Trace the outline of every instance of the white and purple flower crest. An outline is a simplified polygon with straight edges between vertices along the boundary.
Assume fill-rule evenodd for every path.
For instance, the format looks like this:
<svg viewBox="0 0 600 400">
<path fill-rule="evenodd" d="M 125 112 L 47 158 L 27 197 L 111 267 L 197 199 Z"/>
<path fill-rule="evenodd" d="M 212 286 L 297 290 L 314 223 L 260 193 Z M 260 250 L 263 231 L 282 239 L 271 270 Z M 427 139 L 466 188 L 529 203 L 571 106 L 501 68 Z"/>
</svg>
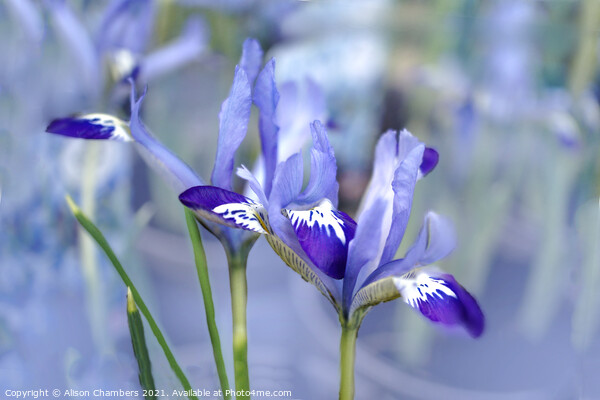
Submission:
<svg viewBox="0 0 600 400">
<path fill-rule="evenodd" d="M 274 176 L 269 191 L 265 190 L 251 172 L 242 166 L 237 174 L 248 181 L 258 201 L 209 186 L 193 187 L 180 194 L 180 201 L 204 218 L 213 213 L 212 220 L 223 219 L 227 225 L 262 233 L 286 264 L 319 289 L 330 301 L 346 321 L 358 320 L 373 305 L 399 297 L 432 321 L 449 326 L 463 326 L 472 337 L 480 337 L 484 328 L 484 317 L 476 301 L 453 277 L 430 265 L 449 254 L 455 245 L 453 229 L 448 221 L 432 212 L 426 215 L 424 225 L 415 243 L 402 260 L 392 260 L 404 235 L 409 216 L 416 182 L 434 168 L 439 158 L 435 150 L 427 148 L 406 130 L 399 134 L 391 131 L 383 135 L 377 146 L 373 175 L 356 222 L 348 215 L 337 209 L 338 185 L 336 179 L 336 160 L 324 127 L 318 120 L 311 125 L 313 144 L 311 151 L 311 169 L 308 184 L 303 188 L 304 171 L 301 153 L 294 154 L 271 171 L 267 170 L 265 176 Z"/>
</svg>

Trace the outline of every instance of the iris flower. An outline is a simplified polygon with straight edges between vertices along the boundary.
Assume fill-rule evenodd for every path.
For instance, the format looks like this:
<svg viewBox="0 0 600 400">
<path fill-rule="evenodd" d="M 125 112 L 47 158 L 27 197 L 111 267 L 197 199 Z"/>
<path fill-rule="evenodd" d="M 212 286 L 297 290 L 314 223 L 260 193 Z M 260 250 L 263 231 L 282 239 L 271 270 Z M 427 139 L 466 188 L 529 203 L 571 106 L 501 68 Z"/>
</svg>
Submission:
<svg viewBox="0 0 600 400">
<path fill-rule="evenodd" d="M 259 122 L 262 137 L 275 137 L 277 131 L 272 112 L 277 101 L 277 93 L 274 78 L 274 60 L 269 61 L 261 72 L 263 53 L 257 41 L 249 39 L 244 42 L 241 60 L 235 71 L 234 80 L 227 99 L 223 102 L 219 116 L 219 136 L 215 162 L 211 177 L 214 189 L 236 195 L 232 190 L 232 177 L 235 154 L 246 134 L 253 100 L 261 111 Z M 146 162 L 168 181 L 177 194 L 189 188 L 207 184 L 190 167 L 160 143 L 145 127 L 140 117 L 140 111 L 146 91 L 137 99 L 133 78 L 131 84 L 131 116 L 128 122 L 107 114 L 95 113 L 57 119 L 51 122 L 47 128 L 47 132 L 76 138 L 132 142 Z M 260 233 L 249 230 L 239 230 L 200 216 L 198 221 L 220 240 L 224 247 L 229 262 L 234 332 L 234 362 L 237 390 L 249 391 L 247 359 L 246 309 L 247 288 L 246 279 L 247 255 Z M 263 148 L 267 144 L 265 151 L 270 154 L 270 140 L 263 140 Z M 257 84 L 252 91 L 254 80 Z"/>
<path fill-rule="evenodd" d="M 484 317 L 476 301 L 452 276 L 431 265 L 449 254 L 456 243 L 450 222 L 433 212 L 428 212 L 416 241 L 403 258 L 393 259 L 403 237 L 408 221 L 416 182 L 434 168 L 438 160 L 438 153 L 420 142 L 407 131 L 385 133 L 377 143 L 373 175 L 356 221 L 347 214 L 337 209 L 338 187 L 336 180 L 336 160 L 324 127 L 318 120 L 312 124 L 311 170 L 307 185 L 303 188 L 304 176 L 302 154 L 296 153 L 265 174 L 274 178 L 263 187 L 249 170 L 243 167 L 238 170 L 238 175 L 248 181 L 256 196 L 257 201 L 215 186 L 198 186 L 188 189 L 180 195 L 180 200 L 201 218 L 265 235 L 268 242 L 285 263 L 305 279 L 315 285 L 337 310 L 342 326 L 342 380 L 339 398 L 348 399 L 353 397 L 353 371 L 355 342 L 358 329 L 367 311 L 374 305 L 400 297 L 408 304 L 433 322 L 449 326 L 463 326 L 472 337 L 481 336 L 484 326 Z"/>
</svg>

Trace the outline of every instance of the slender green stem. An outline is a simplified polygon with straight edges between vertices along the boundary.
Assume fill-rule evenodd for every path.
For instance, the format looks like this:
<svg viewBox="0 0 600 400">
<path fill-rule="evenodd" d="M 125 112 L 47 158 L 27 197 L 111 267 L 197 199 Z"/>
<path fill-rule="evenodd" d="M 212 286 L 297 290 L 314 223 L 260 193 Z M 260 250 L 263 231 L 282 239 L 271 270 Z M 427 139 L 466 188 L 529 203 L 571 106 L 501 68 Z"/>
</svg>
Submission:
<svg viewBox="0 0 600 400">
<path fill-rule="evenodd" d="M 110 352 L 111 345 L 107 335 L 104 336 L 102 327 L 106 325 L 106 309 L 102 293 L 103 291 L 102 282 L 99 278 L 99 272 L 96 248 L 91 238 L 80 231 L 78 234 L 80 244 L 79 248 L 82 270 L 82 274 L 86 287 L 86 304 L 89 311 L 88 317 L 94 342 L 102 352 Z M 88 143 L 85 149 L 85 160 L 83 170 L 83 178 L 81 181 L 81 208 L 85 213 L 93 218 L 96 211 L 95 192 L 96 194 L 96 174 L 99 155 L 99 147 L 94 143 Z"/>
<path fill-rule="evenodd" d="M 247 294 L 246 266 L 248 253 L 244 250 L 231 254 L 228 253 L 228 257 L 230 278 L 230 285 L 232 308 L 233 332 L 233 347 L 235 382 L 237 399 L 250 399 L 248 394 L 250 389 L 249 378 L 247 354 L 247 331 L 246 316 Z"/>
<path fill-rule="evenodd" d="M 86 217 L 69 196 L 67 196 L 66 200 L 72 212 L 78 221 L 82 226 L 92 237 L 104 251 L 110 260 L 126 286 L 130 288 L 134 300 L 139 309 L 146 319 L 152 331 L 163 351 L 168 361 L 171 368 L 178 378 L 186 392 L 188 398 L 192 400 L 198 400 L 197 396 L 193 396 L 193 391 L 190 383 L 176 360 L 167 343 L 165 338 L 133 283 L 127 274 L 114 253 L 104 236 L 96 226 Z"/>
<path fill-rule="evenodd" d="M 205 253 L 200 234 L 194 215 L 189 209 L 185 208 L 186 221 L 193 247 L 195 263 L 203 298 L 208 329 L 213 349 L 214 358 L 224 399 L 230 399 L 230 388 L 223 358 L 218 330 L 215 319 L 215 312 Z"/>
<path fill-rule="evenodd" d="M 340 344 L 340 381 L 339 400 L 353 400 L 355 387 L 354 382 L 354 372 L 355 358 L 356 342 L 358 330 L 358 326 L 350 326 L 346 324 L 342 324 L 342 332 Z"/>
</svg>

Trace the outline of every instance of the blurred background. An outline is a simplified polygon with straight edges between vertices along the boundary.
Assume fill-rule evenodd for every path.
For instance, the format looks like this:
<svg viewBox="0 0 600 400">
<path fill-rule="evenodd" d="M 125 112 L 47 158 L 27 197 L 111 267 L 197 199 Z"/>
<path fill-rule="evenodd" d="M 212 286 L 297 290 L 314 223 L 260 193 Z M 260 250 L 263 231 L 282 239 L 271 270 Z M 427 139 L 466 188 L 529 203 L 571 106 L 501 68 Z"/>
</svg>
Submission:
<svg viewBox="0 0 600 400">
<path fill-rule="evenodd" d="M 477 341 L 433 327 L 399 300 L 375 307 L 364 321 L 359 335 L 356 368 L 357 399 L 599 399 L 600 344 L 598 322 L 600 299 L 600 156 L 600 76 L 598 69 L 600 10 L 599 1 L 355 0 L 335 1 L 203 0 L 0 0 L 0 389 L 140 389 L 127 326 L 125 288 L 106 258 L 78 228 L 63 199 L 69 192 L 104 232 L 139 288 L 196 388 L 215 389 L 218 384 L 182 208 L 176 197 L 127 144 L 71 140 L 43 133 L 49 120 L 79 112 L 106 112 L 128 118 L 128 85 L 122 78 L 133 71 L 139 83 L 149 85 L 142 117 L 153 133 L 207 180 L 214 162 L 220 104 L 226 98 L 245 37 L 258 38 L 268 59 L 274 56 L 281 99 L 277 117 L 282 130 L 301 139 L 315 117 L 327 123 L 337 159 L 341 209 L 353 216 L 370 177 L 374 145 L 382 132 L 405 127 L 440 153 L 440 165 L 417 186 L 409 228 L 397 256 L 402 256 L 419 230 L 425 211 L 432 209 L 453 219 L 460 243 L 451 256 L 439 263 L 477 297 L 488 319 L 485 335 Z M 248 313 L 250 374 L 253 389 L 291 390 L 293 399 L 337 399 L 339 322 L 326 299 L 288 268 L 261 238 L 250 254 Z M 209 235 L 203 233 L 226 363 L 232 372 L 230 305 L 227 268 L 222 246 Z M 155 340 L 146 330 L 157 386 L 169 390 L 179 386 Z M 255 109 L 237 164 L 252 165 L 260 151 Z"/>
</svg>

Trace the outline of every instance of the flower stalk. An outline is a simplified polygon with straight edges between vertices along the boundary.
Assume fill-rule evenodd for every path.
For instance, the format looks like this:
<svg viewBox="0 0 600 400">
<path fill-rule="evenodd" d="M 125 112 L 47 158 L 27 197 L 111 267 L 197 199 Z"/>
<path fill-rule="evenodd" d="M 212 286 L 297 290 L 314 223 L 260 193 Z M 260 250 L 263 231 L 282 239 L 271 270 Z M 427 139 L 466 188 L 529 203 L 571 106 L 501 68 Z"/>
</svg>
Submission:
<svg viewBox="0 0 600 400">
<path fill-rule="evenodd" d="M 354 380 L 354 371 L 357 333 L 359 327 L 343 323 L 340 345 L 340 379 L 339 400 L 353 400 L 355 387 Z"/>
<path fill-rule="evenodd" d="M 231 299 L 232 305 L 233 345 L 234 369 L 236 393 L 241 394 L 236 397 L 238 399 L 249 399 L 248 393 L 250 388 L 247 355 L 247 324 L 246 319 L 247 297 L 247 288 L 246 267 L 249 248 L 243 248 L 238 251 L 233 253 L 227 252 L 229 267 Z"/>
<path fill-rule="evenodd" d="M 215 318 L 215 312 L 205 253 L 200 234 L 194 215 L 189 209 L 185 208 L 186 221 L 193 247 L 195 263 L 202 294 L 206 316 L 207 325 L 212 346 L 215 363 L 224 399 L 227 400 L 231 399 L 230 392 L 230 388 L 222 353 L 220 339 Z"/>
</svg>

